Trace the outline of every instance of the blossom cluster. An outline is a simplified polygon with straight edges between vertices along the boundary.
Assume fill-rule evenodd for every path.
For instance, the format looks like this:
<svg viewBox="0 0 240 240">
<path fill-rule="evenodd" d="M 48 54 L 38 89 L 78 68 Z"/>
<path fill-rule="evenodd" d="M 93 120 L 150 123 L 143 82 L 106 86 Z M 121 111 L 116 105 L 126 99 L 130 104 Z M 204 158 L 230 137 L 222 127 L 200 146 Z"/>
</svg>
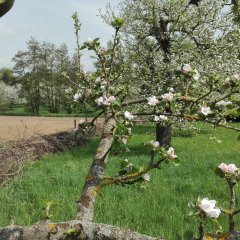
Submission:
<svg viewBox="0 0 240 240">
<path fill-rule="evenodd" d="M 97 78 L 96 78 L 95 82 L 96 84 L 100 84 L 100 88 L 101 90 L 105 90 L 107 85 L 107 80 L 103 79 L 99 77 Z"/>
<path fill-rule="evenodd" d="M 197 69 L 191 69 L 193 68 L 189 65 L 191 64 L 182 64 L 181 67 L 180 66 L 177 70 L 183 73 L 184 74 L 191 74 L 192 78 L 197 81 L 199 80 L 200 76 L 199 71 L 198 73 Z"/>
<path fill-rule="evenodd" d="M 176 157 L 177 159 L 177 155 L 176 155 L 173 147 L 169 147 L 167 151 L 166 150 L 167 158 L 169 158 L 171 160 L 175 159 Z M 150 140 L 147 144 L 151 146 L 152 150 L 155 151 L 160 148 L 160 145 L 158 141 Z"/>
<path fill-rule="evenodd" d="M 153 118 L 154 121 L 156 122 L 163 121 L 167 121 L 168 119 L 168 117 L 164 115 L 162 115 L 156 116 L 156 114 Z"/>
<path fill-rule="evenodd" d="M 211 111 L 212 112 L 210 107 L 203 107 L 203 106 L 199 108 L 199 113 L 205 116 L 209 115 L 210 113 L 211 115 Z"/>
<path fill-rule="evenodd" d="M 131 121 L 134 119 L 134 115 L 130 112 L 129 111 L 125 111 L 124 114 L 125 119 Z"/>
<path fill-rule="evenodd" d="M 221 163 L 218 167 L 223 173 L 228 174 L 235 174 L 238 170 L 238 169 L 235 164 L 231 164 Z"/>
<path fill-rule="evenodd" d="M 155 97 L 157 96 L 152 96 L 147 98 L 148 104 L 148 105 L 153 106 L 157 105 L 159 102 L 159 100 Z"/>
<path fill-rule="evenodd" d="M 169 101 L 169 102 L 173 100 L 174 94 L 171 92 L 167 93 L 166 93 L 161 96 L 163 100 L 168 101 Z"/>
<path fill-rule="evenodd" d="M 221 212 L 221 210 L 220 209 L 215 207 L 216 203 L 216 201 L 214 200 L 210 200 L 207 198 L 203 198 L 199 203 L 199 207 L 208 217 L 213 218 L 218 218 Z"/>
<path fill-rule="evenodd" d="M 115 102 L 116 100 L 115 96 L 110 96 L 108 97 L 102 96 L 100 97 L 96 100 L 96 103 L 99 105 L 109 106 Z"/>
</svg>

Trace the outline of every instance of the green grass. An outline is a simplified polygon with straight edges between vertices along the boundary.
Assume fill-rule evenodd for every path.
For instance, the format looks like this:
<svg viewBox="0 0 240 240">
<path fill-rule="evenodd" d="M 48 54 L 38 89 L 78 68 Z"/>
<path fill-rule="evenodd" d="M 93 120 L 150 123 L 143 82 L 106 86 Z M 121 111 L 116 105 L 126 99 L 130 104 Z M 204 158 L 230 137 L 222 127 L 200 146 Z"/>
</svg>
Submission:
<svg viewBox="0 0 240 240">
<path fill-rule="evenodd" d="M 214 173 L 214 169 L 222 162 L 240 164 L 240 158 L 239 153 L 240 143 L 237 139 L 239 133 L 224 129 L 218 129 L 216 136 L 223 141 L 219 143 L 214 140 L 209 140 L 211 129 L 203 125 L 202 132 L 189 138 L 173 137 L 173 144 L 182 163 L 177 167 L 172 164 L 164 164 L 160 170 L 154 170 L 150 173 L 152 181 L 143 188 L 138 184 L 124 187 L 118 186 L 110 186 L 103 188 L 97 199 L 95 221 L 125 227 L 148 235 L 164 237 L 171 240 L 184 239 L 184 233 L 189 230 L 197 233 L 198 224 L 196 220 L 187 216 L 189 211 L 187 204 L 191 201 L 196 201 L 199 196 L 217 200 L 219 206 L 227 207 L 229 199 L 228 188 L 223 179 L 219 179 Z M 10 215 L 18 225 L 28 225 L 43 219 L 45 215 L 44 209 L 46 201 L 52 201 L 56 204 L 52 207 L 53 221 L 65 221 L 74 218 L 76 210 L 76 201 L 81 193 L 81 189 L 97 145 L 96 139 L 92 143 L 88 143 L 85 147 L 74 149 L 59 156 L 46 156 L 43 160 L 32 165 L 28 164 L 23 172 L 19 177 L 0 189 L 0 226 L 8 225 Z M 118 170 L 119 160 L 127 159 L 135 164 L 141 166 L 147 165 L 149 157 L 145 149 L 144 144 L 147 140 L 154 139 L 154 126 L 140 126 L 135 129 L 135 134 L 129 143 L 130 153 L 122 153 L 117 156 L 111 156 L 106 171 L 107 175 L 114 175 Z M 225 217 L 221 216 L 219 222 L 227 229 Z M 209 223 L 207 227 L 209 231 L 216 230 L 216 226 Z M 238 216 L 236 225 L 240 227 L 240 220 Z M 236 196 L 240 197 L 239 189 Z"/>
</svg>

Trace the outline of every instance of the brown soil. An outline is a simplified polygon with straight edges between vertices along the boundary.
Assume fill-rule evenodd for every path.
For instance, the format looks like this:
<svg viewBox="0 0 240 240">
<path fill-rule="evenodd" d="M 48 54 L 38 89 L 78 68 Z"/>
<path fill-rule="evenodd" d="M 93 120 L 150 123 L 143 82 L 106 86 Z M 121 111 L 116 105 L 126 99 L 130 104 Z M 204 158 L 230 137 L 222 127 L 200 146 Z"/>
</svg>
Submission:
<svg viewBox="0 0 240 240">
<path fill-rule="evenodd" d="M 5 147 L 0 148 L 0 184 L 5 182 L 14 177 L 19 171 L 26 160 L 37 160 L 41 158 L 44 154 L 49 153 L 57 153 L 78 146 L 82 145 L 84 143 L 84 139 L 79 135 L 72 132 L 60 132 L 58 133 L 50 134 L 40 137 L 34 138 L 27 140 L 13 143 L 9 144 Z"/>
<path fill-rule="evenodd" d="M 74 129 L 74 118 L 79 122 L 79 118 L 66 117 L 36 117 L 14 116 L 0 116 L 0 142 L 11 141 L 19 141 L 24 140 L 43 135 L 51 134 L 56 133 L 62 131 L 69 131 Z"/>
</svg>

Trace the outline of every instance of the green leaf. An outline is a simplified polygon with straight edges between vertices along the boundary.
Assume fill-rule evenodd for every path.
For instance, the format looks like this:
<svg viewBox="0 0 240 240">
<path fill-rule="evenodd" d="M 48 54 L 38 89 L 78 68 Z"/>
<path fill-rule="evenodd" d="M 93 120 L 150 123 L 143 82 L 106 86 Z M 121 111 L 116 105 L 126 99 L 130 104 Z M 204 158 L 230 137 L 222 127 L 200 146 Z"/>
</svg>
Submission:
<svg viewBox="0 0 240 240">
<path fill-rule="evenodd" d="M 5 14 L 11 9 L 13 5 L 15 0 L 0 0 L 0 17 L 1 17 Z"/>
<path fill-rule="evenodd" d="M 124 24 L 125 20 L 124 22 L 124 19 L 120 18 L 116 18 L 111 22 L 111 26 L 117 29 L 121 28 Z"/>
</svg>

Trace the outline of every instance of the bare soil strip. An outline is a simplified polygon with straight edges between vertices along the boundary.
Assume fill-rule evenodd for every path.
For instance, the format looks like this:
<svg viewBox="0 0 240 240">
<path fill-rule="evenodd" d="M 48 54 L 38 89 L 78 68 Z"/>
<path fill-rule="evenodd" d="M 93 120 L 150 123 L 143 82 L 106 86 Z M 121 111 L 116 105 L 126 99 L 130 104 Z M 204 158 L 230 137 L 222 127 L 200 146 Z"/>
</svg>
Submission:
<svg viewBox="0 0 240 240">
<path fill-rule="evenodd" d="M 39 136 L 51 134 L 64 131 L 68 131 L 73 130 L 74 126 L 74 118 L 78 122 L 81 118 L 65 117 L 38 117 L 32 116 L 34 117 L 18 116 L 0 116 L 0 142 L 9 141 L 20 141 L 28 139 Z"/>
</svg>

